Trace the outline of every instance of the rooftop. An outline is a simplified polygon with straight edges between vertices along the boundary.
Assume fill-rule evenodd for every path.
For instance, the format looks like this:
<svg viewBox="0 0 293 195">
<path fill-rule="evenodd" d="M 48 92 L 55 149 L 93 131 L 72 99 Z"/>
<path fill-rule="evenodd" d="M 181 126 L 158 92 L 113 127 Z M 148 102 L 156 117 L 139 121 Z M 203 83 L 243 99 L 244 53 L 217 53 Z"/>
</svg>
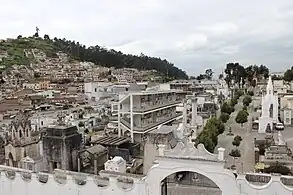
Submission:
<svg viewBox="0 0 293 195">
<path fill-rule="evenodd" d="M 178 129 L 178 125 L 169 126 L 165 125 L 162 126 L 149 132 L 151 134 L 170 134 L 168 133 L 173 132 L 177 130 Z"/>
<path fill-rule="evenodd" d="M 96 145 L 91 147 L 86 149 L 86 151 L 87 151 L 92 154 L 99 154 L 105 151 L 107 151 L 107 150 L 104 146 L 100 145 Z"/>
<path fill-rule="evenodd" d="M 93 142 L 91 143 L 105 145 L 109 145 L 118 146 L 125 143 L 130 142 L 130 139 L 125 137 L 109 136 L 107 136 L 99 138 Z"/>
<path fill-rule="evenodd" d="M 163 90 L 159 91 L 145 91 L 137 92 L 129 93 L 132 95 L 146 95 L 159 94 L 174 93 L 178 91 L 179 90 Z"/>
</svg>

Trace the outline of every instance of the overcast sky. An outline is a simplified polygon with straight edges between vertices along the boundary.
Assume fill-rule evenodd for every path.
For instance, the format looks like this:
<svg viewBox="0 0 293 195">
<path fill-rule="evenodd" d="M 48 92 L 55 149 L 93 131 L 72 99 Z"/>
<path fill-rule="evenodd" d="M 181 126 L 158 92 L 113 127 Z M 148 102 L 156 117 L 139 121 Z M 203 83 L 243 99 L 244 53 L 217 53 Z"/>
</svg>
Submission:
<svg viewBox="0 0 293 195">
<path fill-rule="evenodd" d="M 244 65 L 255 64 L 265 64 L 274 71 L 282 71 L 293 64 L 293 0 L 248 0 L 244 1 L 234 0 L 12 0 L 6 1 L 2 0 L 0 11 L 0 38 L 16 37 L 20 34 L 26 36 L 34 34 L 36 25 L 40 30 L 40 35 L 48 34 L 52 38 L 56 36 L 78 41 L 86 45 L 98 45 L 119 50 L 126 53 L 138 54 L 142 53 L 167 59 L 186 71 L 190 75 L 197 75 L 206 68 L 212 68 L 218 72 L 224 69 L 226 63 L 238 61 Z"/>
</svg>

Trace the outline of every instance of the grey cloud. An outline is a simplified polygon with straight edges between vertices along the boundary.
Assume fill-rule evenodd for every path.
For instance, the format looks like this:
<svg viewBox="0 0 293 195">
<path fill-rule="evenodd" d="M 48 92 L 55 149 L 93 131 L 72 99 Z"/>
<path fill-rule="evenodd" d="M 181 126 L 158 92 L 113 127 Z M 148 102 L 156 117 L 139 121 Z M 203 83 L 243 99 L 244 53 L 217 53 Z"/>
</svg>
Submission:
<svg viewBox="0 0 293 195">
<path fill-rule="evenodd" d="M 162 58 L 166 58 L 177 66 L 192 74 L 198 74 L 208 67 L 220 72 L 229 61 L 236 61 L 245 64 L 264 64 L 273 69 L 277 67 L 286 68 L 292 64 L 291 59 L 293 48 L 292 38 L 293 4 L 292 0 L 282 0 L 274 1 L 260 0 L 256 1 L 214 0 L 205 1 L 197 0 L 174 1 L 164 0 L 127 0 L 123 1 L 113 0 L 89 0 L 85 1 L 69 0 L 29 0 L 25 1 L 17 0 L 1 2 L 0 20 L 2 24 L 0 28 L 0 38 L 15 37 L 20 34 L 29 35 L 34 34 L 35 26 L 39 26 L 42 34 L 48 34 L 52 37 L 56 36 L 75 40 L 87 45 L 99 45 L 120 50 L 127 53 L 154 55 Z"/>
</svg>

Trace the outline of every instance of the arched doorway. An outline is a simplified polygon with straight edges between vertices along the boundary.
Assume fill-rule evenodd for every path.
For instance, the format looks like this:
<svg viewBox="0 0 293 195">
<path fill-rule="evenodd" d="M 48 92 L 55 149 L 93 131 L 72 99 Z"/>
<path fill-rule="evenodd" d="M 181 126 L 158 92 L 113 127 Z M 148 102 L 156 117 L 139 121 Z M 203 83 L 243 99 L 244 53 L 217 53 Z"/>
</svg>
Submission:
<svg viewBox="0 0 293 195">
<path fill-rule="evenodd" d="M 151 194 L 166 195 L 166 187 L 168 195 L 168 184 L 169 184 L 166 180 L 169 176 L 174 176 L 175 173 L 177 178 L 185 178 L 179 175 L 183 173 L 189 177 L 189 180 L 187 179 L 190 183 L 199 182 L 197 179 L 201 178 L 205 181 L 203 185 L 209 182 L 210 186 L 205 187 L 215 187 L 216 192 L 221 192 L 221 195 L 239 195 L 239 189 L 237 184 L 236 179 L 232 171 L 224 168 L 225 161 L 219 160 L 218 155 L 210 153 L 206 150 L 202 144 L 199 144 L 196 149 L 192 143 L 188 143 L 184 145 L 182 144 L 177 144 L 175 148 L 170 150 L 161 149 L 165 146 L 159 145 L 159 157 L 157 157 L 156 163 L 150 168 L 147 174 L 146 178 L 147 194 Z M 184 193 L 187 194 L 200 194 L 194 192 Z M 166 182 L 167 182 L 167 187 L 165 186 Z"/>
<path fill-rule="evenodd" d="M 212 180 L 205 176 L 195 172 L 184 171 L 180 172 L 174 173 L 168 176 L 161 181 L 161 195 L 171 195 L 175 194 L 177 195 L 194 194 L 215 195 L 222 195 L 222 191 L 220 189 Z"/>
<path fill-rule="evenodd" d="M 14 159 L 12 153 L 9 153 L 8 158 L 8 166 L 14 167 Z"/>
</svg>

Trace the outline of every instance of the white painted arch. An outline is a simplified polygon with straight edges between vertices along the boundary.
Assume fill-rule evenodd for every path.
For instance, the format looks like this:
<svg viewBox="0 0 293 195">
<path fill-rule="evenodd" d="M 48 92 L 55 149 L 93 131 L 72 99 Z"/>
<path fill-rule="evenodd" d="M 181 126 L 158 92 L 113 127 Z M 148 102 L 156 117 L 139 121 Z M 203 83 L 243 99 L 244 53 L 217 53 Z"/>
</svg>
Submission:
<svg viewBox="0 0 293 195">
<path fill-rule="evenodd" d="M 215 154 L 208 152 L 205 148 L 203 144 L 198 144 L 196 148 L 193 142 L 181 142 L 176 145 L 176 147 L 170 150 L 165 150 L 166 147 L 163 145 L 159 145 L 159 156 L 157 162 L 157 164 L 152 167 L 147 174 L 146 183 L 147 194 L 160 194 L 160 185 L 162 180 L 171 174 L 183 171 L 193 172 L 198 173 L 205 176 L 214 182 L 219 188 L 222 192 L 223 195 L 239 195 L 240 193 L 235 177 L 231 170 L 224 169 L 225 162 L 222 157 L 223 153 L 219 150 L 220 154 Z"/>
<path fill-rule="evenodd" d="M 200 160 L 190 159 L 180 159 L 164 158 L 158 158 L 157 164 L 152 167 L 148 172 L 145 184 L 146 184 L 147 195 L 153 194 L 160 195 L 161 193 L 161 181 L 168 176 L 174 173 L 185 171 L 193 172 L 201 174 L 205 176 L 214 182 L 219 188 L 222 192 L 223 195 L 239 195 L 240 193 L 234 174 L 230 170 L 224 169 L 224 164 L 221 162 L 216 162 Z"/>
</svg>

